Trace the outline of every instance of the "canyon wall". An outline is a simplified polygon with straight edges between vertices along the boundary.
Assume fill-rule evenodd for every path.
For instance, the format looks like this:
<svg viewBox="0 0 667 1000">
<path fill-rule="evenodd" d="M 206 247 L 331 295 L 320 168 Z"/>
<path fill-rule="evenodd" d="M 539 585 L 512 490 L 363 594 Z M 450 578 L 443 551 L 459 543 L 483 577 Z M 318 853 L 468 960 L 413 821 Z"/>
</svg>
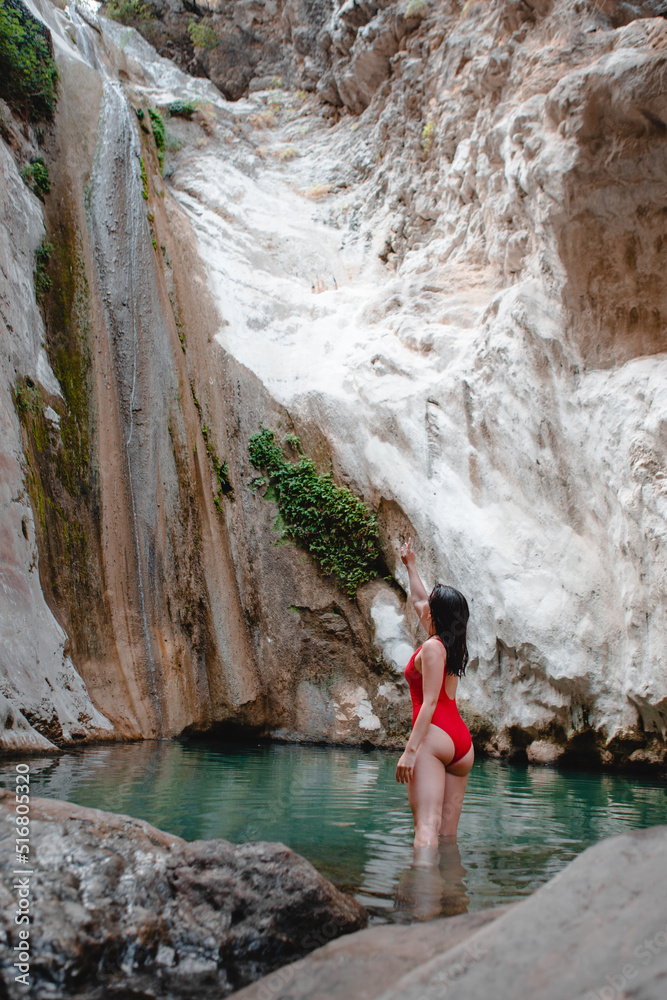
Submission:
<svg viewBox="0 0 667 1000">
<path fill-rule="evenodd" d="M 52 182 L 43 206 L 52 286 L 35 305 L 32 257 L 42 235 L 39 203 L 17 173 L 35 152 L 35 133 L 10 120 L 3 129 L 3 339 L 6 488 L 2 533 L 15 570 L 2 595 L 5 747 L 80 739 L 167 735 L 235 726 L 284 738 L 397 744 L 410 722 L 402 668 L 420 637 L 398 553 L 399 538 L 412 534 L 426 586 L 439 579 L 462 589 L 471 603 L 471 662 L 458 694 L 480 748 L 502 756 L 649 763 L 664 759 L 667 701 L 665 674 L 665 253 L 667 22 L 658 3 L 453 3 L 237 4 L 262 55 L 232 91 L 209 66 L 235 63 L 223 29 L 233 12 L 225 3 L 196 15 L 214 28 L 206 79 L 188 76 L 133 30 L 84 8 L 41 2 L 30 9 L 51 28 L 61 81 L 55 122 L 41 139 Z M 276 506 L 254 482 L 247 441 L 262 425 L 300 439 L 302 450 L 378 511 L 384 576 L 361 587 L 353 601 L 275 528 Z M 149 111 L 166 119 L 165 149 L 159 148 Z"/>
</svg>

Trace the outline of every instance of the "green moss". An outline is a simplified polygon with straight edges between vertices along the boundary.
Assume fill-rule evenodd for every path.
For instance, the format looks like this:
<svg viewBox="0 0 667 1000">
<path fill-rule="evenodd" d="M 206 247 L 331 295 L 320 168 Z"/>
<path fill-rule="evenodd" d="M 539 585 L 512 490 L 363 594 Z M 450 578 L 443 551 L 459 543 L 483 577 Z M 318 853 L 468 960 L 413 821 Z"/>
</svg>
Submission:
<svg viewBox="0 0 667 1000">
<path fill-rule="evenodd" d="M 160 112 L 155 109 L 149 108 L 148 113 L 151 120 L 152 131 L 157 151 L 158 159 L 161 173 L 163 171 L 164 163 L 164 154 L 166 142 L 166 134 L 164 121 Z"/>
<path fill-rule="evenodd" d="M 148 185 L 148 180 L 144 162 L 143 157 L 140 157 L 140 168 L 142 184 L 142 193 L 143 199 L 147 201 L 149 196 Z"/>
<path fill-rule="evenodd" d="M 26 379 L 14 387 L 14 404 L 23 428 L 23 449 L 26 461 L 26 481 L 35 514 L 40 556 L 40 576 L 50 604 L 57 608 L 62 623 L 72 640 L 74 654 L 84 659 L 98 655 L 105 642 L 105 600 L 102 586 L 100 504 L 98 480 L 91 464 L 90 370 L 91 364 L 89 345 L 91 333 L 89 293 L 78 231 L 67 212 L 59 209 L 57 226 L 52 229 L 50 251 L 42 267 L 49 282 L 43 296 L 47 353 L 64 398 L 53 397 Z M 59 414 L 59 423 L 45 419 L 45 409 L 50 405 Z"/>
<path fill-rule="evenodd" d="M 53 249 L 53 245 L 44 238 L 36 249 L 35 256 L 34 281 L 35 289 L 35 296 L 38 303 L 42 303 L 45 295 L 51 287 L 52 283 L 47 271 L 49 262 Z"/>
<path fill-rule="evenodd" d="M 28 379 L 19 379 L 12 388 L 12 394 L 14 405 L 19 417 L 22 421 L 27 418 L 28 414 L 33 414 L 38 413 L 41 399 L 39 391 L 32 380 Z"/>
<path fill-rule="evenodd" d="M 191 391 L 193 399 L 200 421 L 202 420 L 202 410 L 201 405 L 196 394 L 195 388 L 193 383 L 191 383 Z"/>
<path fill-rule="evenodd" d="M 72 247 L 63 242 L 55 241 L 52 266 L 54 279 L 48 303 L 52 326 L 50 358 L 53 369 L 62 389 L 67 409 L 61 420 L 61 432 L 64 447 L 57 464 L 60 479 L 72 495 L 88 496 L 89 454 L 89 377 L 91 361 L 88 343 L 88 308 L 89 292 L 82 259 Z"/>
<path fill-rule="evenodd" d="M 44 454 L 47 431 L 43 414 L 45 403 L 42 390 L 27 377 L 16 381 L 12 388 L 12 397 L 17 414 L 26 434 L 27 446 L 24 450 L 26 461 L 26 482 L 33 506 L 36 521 L 44 537 L 47 527 L 47 510 L 54 507 L 52 500 L 47 495 L 43 487 L 39 470 L 39 456 Z"/>
<path fill-rule="evenodd" d="M 20 174 L 24 182 L 40 200 L 44 201 L 44 196 L 50 192 L 50 182 L 48 169 L 47 165 L 41 156 L 32 160 L 31 163 L 21 169 Z"/>
<path fill-rule="evenodd" d="M 213 445 L 211 431 L 203 419 L 202 407 L 197 397 L 194 385 L 191 382 L 191 392 L 201 425 L 201 430 L 206 446 L 206 452 L 212 465 L 214 476 L 214 503 L 219 513 L 223 514 L 222 498 L 226 496 L 230 499 L 234 500 L 234 490 L 231 482 L 229 466 L 226 460 L 220 461 Z"/>
<path fill-rule="evenodd" d="M 44 24 L 33 16 L 20 0 L 3 0 L 0 4 L 0 95 L 13 110 L 33 121 L 53 118 L 57 97 L 58 72 L 53 57 L 53 48 L 50 33 Z"/>
<path fill-rule="evenodd" d="M 304 456 L 297 462 L 290 462 L 285 459 L 272 431 L 264 428 L 250 439 L 249 450 L 252 464 L 267 475 L 270 488 L 278 504 L 280 517 L 285 531 L 292 540 L 306 549 L 326 573 L 335 575 L 348 595 L 353 598 L 359 585 L 378 575 L 380 560 L 377 517 L 368 510 L 362 500 L 345 487 L 336 484 L 331 473 L 319 474 L 312 460 Z M 301 445 L 293 435 L 289 443 L 301 454 Z"/>
</svg>

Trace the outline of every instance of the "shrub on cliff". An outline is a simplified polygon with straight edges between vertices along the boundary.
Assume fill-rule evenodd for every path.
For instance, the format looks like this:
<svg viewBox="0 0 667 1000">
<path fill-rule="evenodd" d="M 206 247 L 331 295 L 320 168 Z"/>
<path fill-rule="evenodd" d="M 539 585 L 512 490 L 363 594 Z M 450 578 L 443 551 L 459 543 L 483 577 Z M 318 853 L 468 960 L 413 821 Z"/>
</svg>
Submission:
<svg viewBox="0 0 667 1000">
<path fill-rule="evenodd" d="M 0 95 L 14 111 L 34 121 L 52 118 L 56 107 L 58 73 L 53 56 L 53 48 L 50 33 L 44 24 L 34 17 L 20 0 L 0 0 Z"/>
<path fill-rule="evenodd" d="M 121 23 L 129 25 L 149 20 L 151 17 L 151 12 L 147 6 L 139 0 L 109 0 L 106 4 L 106 13 L 109 18 Z"/>
<path fill-rule="evenodd" d="M 164 154 L 166 143 L 166 138 L 165 125 L 161 113 L 157 110 L 152 108 L 148 108 L 148 114 L 151 121 L 153 135 L 157 151 L 160 170 L 162 172 L 164 164 Z"/>
<path fill-rule="evenodd" d="M 50 190 L 50 183 L 48 167 L 45 161 L 42 157 L 37 157 L 31 161 L 31 163 L 22 168 L 20 172 L 22 179 L 38 198 L 43 201 L 45 196 Z"/>
<path fill-rule="evenodd" d="M 173 102 L 167 107 L 167 113 L 169 117 L 181 117 L 190 120 L 198 109 L 198 102 L 192 99 L 181 99 Z"/>
<path fill-rule="evenodd" d="M 377 517 L 369 511 L 363 501 L 348 489 L 336 484 L 331 473 L 319 475 L 311 459 L 304 456 L 296 463 L 285 459 L 272 431 L 263 429 L 249 440 L 249 448 L 252 465 L 266 473 L 268 480 L 267 498 L 276 500 L 285 533 L 309 552 L 325 572 L 336 575 L 347 595 L 354 597 L 358 586 L 377 575 L 380 558 Z M 289 440 L 293 447 L 300 452 L 299 440 L 292 436 Z"/>
<path fill-rule="evenodd" d="M 188 33 L 194 46 L 203 50 L 209 50 L 216 47 L 220 44 L 216 31 L 210 21 L 204 19 L 199 22 L 191 20 L 188 25 Z"/>
</svg>

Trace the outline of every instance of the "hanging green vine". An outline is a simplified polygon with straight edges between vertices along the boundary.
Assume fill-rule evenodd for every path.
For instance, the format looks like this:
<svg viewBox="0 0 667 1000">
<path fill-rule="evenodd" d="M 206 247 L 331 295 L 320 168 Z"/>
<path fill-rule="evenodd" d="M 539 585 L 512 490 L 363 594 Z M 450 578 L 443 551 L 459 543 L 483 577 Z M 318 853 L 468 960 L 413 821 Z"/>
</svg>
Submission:
<svg viewBox="0 0 667 1000">
<path fill-rule="evenodd" d="M 310 458 L 303 456 L 296 463 L 286 460 L 273 432 L 265 428 L 249 439 L 249 450 L 252 464 L 264 473 L 269 488 L 264 496 L 278 503 L 281 527 L 287 535 L 308 551 L 326 573 L 336 575 L 347 595 L 354 597 L 360 584 L 378 575 L 380 559 L 377 516 L 369 511 L 362 500 L 345 487 L 336 484 L 331 473 L 319 474 Z M 298 439 L 290 434 L 289 442 L 296 451 L 301 451 Z"/>
</svg>

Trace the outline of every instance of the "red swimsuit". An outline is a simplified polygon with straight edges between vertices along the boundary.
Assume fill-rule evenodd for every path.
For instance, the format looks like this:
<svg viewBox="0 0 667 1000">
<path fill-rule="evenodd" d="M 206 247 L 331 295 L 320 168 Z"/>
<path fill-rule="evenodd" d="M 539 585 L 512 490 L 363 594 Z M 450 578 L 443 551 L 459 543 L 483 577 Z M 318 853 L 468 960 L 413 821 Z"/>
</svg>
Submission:
<svg viewBox="0 0 667 1000">
<path fill-rule="evenodd" d="M 458 761 L 467 753 L 472 745 L 471 735 L 458 710 L 455 699 L 451 698 L 446 694 L 445 687 L 447 676 L 446 671 L 431 722 L 447 733 L 453 741 L 455 753 L 451 763 Z M 421 645 L 412 656 L 407 665 L 405 672 L 405 677 L 409 685 L 413 706 L 413 717 L 412 726 L 414 727 L 419 711 L 423 703 L 423 680 L 421 674 L 414 665 L 415 658 L 422 648 Z"/>
</svg>

